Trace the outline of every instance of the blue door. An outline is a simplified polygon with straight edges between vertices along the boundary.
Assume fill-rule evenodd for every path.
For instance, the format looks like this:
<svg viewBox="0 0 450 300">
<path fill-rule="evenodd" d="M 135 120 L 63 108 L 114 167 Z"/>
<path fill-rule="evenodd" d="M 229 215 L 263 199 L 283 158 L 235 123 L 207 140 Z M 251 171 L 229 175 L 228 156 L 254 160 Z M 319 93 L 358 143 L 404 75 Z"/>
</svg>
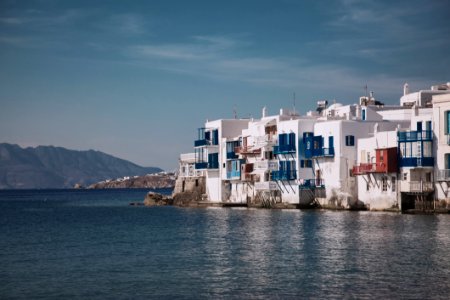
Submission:
<svg viewBox="0 0 450 300">
<path fill-rule="evenodd" d="M 422 122 L 417 122 L 417 130 L 418 132 L 422 131 Z"/>
</svg>

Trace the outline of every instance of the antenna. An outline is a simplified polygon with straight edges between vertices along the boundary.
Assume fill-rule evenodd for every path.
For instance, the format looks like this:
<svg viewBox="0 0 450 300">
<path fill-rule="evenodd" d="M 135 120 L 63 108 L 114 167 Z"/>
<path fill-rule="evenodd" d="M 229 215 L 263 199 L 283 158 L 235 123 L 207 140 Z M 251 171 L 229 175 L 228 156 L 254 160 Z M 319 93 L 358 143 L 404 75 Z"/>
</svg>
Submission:
<svg viewBox="0 0 450 300">
<path fill-rule="evenodd" d="M 367 95 L 368 88 L 367 83 L 364 87 L 366 99 L 368 99 L 368 93 Z"/>
<path fill-rule="evenodd" d="M 296 113 L 296 95 L 294 91 L 293 93 L 293 112 L 295 116 Z"/>
</svg>

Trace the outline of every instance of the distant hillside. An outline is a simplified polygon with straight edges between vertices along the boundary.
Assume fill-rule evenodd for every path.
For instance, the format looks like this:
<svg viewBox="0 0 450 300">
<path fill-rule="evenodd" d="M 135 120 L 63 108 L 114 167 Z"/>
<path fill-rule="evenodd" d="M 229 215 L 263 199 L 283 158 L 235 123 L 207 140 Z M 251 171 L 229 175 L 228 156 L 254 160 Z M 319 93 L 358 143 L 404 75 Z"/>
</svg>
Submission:
<svg viewBox="0 0 450 300">
<path fill-rule="evenodd" d="M 142 167 L 130 162 L 104 153 L 99 151 L 81 151 L 69 150 L 61 147 L 47 146 L 39 146 L 35 148 L 21 148 L 20 146 L 6 143 L 0 143 L 0 189 L 65 188 L 71 188 L 77 183 L 87 186 L 94 183 L 108 179 L 113 179 L 126 176 L 144 175 L 163 171 L 159 168 L 155 167 Z"/>
</svg>

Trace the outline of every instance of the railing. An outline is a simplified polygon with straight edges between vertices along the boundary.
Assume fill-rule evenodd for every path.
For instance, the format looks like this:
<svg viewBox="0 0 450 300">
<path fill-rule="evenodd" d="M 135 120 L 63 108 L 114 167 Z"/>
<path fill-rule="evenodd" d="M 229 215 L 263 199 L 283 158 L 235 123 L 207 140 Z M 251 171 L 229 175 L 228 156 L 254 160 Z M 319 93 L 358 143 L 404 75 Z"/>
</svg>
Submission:
<svg viewBox="0 0 450 300">
<path fill-rule="evenodd" d="M 322 179 L 303 179 L 305 180 L 301 180 L 299 185 L 301 189 L 308 189 L 323 188 L 324 186 L 324 180 Z"/>
<path fill-rule="evenodd" d="M 387 165 L 384 163 L 379 162 L 381 163 L 362 163 L 353 167 L 352 172 L 355 175 L 363 175 L 369 173 L 386 173 L 387 171 Z"/>
<path fill-rule="evenodd" d="M 269 135 L 267 134 L 263 136 L 256 136 L 255 139 L 256 145 L 257 145 L 261 147 L 277 144 L 276 143 L 277 138 L 276 135 Z"/>
<path fill-rule="evenodd" d="M 200 177 L 205 176 L 204 170 L 190 170 L 186 173 L 180 173 L 179 176 L 182 177 Z"/>
<path fill-rule="evenodd" d="M 433 133 L 430 129 L 425 131 L 399 131 L 398 134 L 398 141 L 401 142 L 415 141 L 424 140 L 432 140 L 433 138 Z"/>
<path fill-rule="evenodd" d="M 352 173 L 355 175 L 361 175 L 374 172 L 375 170 L 375 164 L 369 163 L 361 163 L 361 164 L 354 166 L 353 165 Z"/>
<path fill-rule="evenodd" d="M 450 181 L 450 169 L 441 169 L 443 170 L 438 170 L 436 180 L 439 181 Z"/>
<path fill-rule="evenodd" d="M 409 190 L 406 192 L 421 193 L 430 192 L 434 191 L 434 186 L 433 182 L 414 181 L 410 181 L 412 182 L 409 182 Z"/>
<path fill-rule="evenodd" d="M 208 163 L 206 162 L 197 162 L 199 163 L 195 163 L 195 169 L 207 169 L 208 167 Z"/>
<path fill-rule="evenodd" d="M 401 157 L 400 160 L 400 167 L 433 167 L 434 165 L 434 157 L 422 157 L 424 158 L 416 157 Z"/>
<path fill-rule="evenodd" d="M 236 170 L 232 170 L 234 171 L 228 171 L 227 174 L 227 179 L 240 179 L 241 177 L 241 172 Z"/>
<path fill-rule="evenodd" d="M 180 161 L 185 162 L 195 162 L 196 157 L 195 154 L 196 153 L 182 153 L 184 154 L 180 154 Z"/>
<path fill-rule="evenodd" d="M 334 147 L 330 148 L 323 148 L 313 149 L 310 153 L 309 157 L 306 158 L 317 157 L 334 157 L 335 154 Z"/>
<path fill-rule="evenodd" d="M 284 170 L 280 170 L 276 171 L 272 171 L 271 175 L 271 179 L 274 180 L 288 181 L 289 180 L 296 180 L 297 178 L 297 174 L 296 170 L 288 170 L 290 171 Z"/>
<path fill-rule="evenodd" d="M 273 171 L 278 170 L 278 165 L 279 167 L 278 161 L 272 160 L 263 160 L 265 161 L 260 161 L 254 162 L 254 170 L 269 170 Z"/>
<path fill-rule="evenodd" d="M 295 145 L 291 144 L 288 144 L 284 145 L 277 145 L 273 147 L 273 150 L 274 154 L 284 154 L 295 153 L 296 151 Z"/>
<path fill-rule="evenodd" d="M 261 148 L 256 148 L 248 146 L 244 147 L 245 146 L 241 146 L 239 147 L 235 147 L 235 153 L 246 155 L 244 154 L 260 154 L 261 152 Z"/>
<path fill-rule="evenodd" d="M 194 142 L 194 146 L 196 147 L 205 146 L 209 144 L 209 141 L 205 139 L 200 139 L 202 140 L 195 140 Z"/>
<path fill-rule="evenodd" d="M 279 189 L 277 183 L 273 182 L 255 182 L 254 186 L 255 188 L 255 190 L 277 190 Z"/>
</svg>

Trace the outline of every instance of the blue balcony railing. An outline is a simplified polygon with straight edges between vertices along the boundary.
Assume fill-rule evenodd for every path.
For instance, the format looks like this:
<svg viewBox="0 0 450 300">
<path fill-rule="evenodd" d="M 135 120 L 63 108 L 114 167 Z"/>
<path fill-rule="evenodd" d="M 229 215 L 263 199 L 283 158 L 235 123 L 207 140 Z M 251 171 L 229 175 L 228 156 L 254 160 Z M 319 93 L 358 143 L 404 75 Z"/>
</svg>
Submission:
<svg viewBox="0 0 450 300">
<path fill-rule="evenodd" d="M 305 179 L 299 185 L 301 189 L 309 189 L 322 188 L 324 187 L 324 183 L 323 179 Z"/>
<path fill-rule="evenodd" d="M 279 170 L 277 171 L 272 171 L 271 176 L 272 180 L 276 181 L 277 180 L 285 181 L 292 180 L 296 180 L 297 176 L 296 170 Z"/>
<path fill-rule="evenodd" d="M 205 146 L 209 144 L 209 141 L 205 139 L 201 139 L 199 140 L 195 140 L 194 142 L 194 146 L 196 147 Z"/>
<path fill-rule="evenodd" d="M 197 162 L 199 163 L 195 163 L 195 169 L 207 169 L 208 167 L 208 163 L 206 162 Z"/>
<path fill-rule="evenodd" d="M 400 158 L 400 167 L 433 167 L 434 165 L 434 157 L 404 157 Z"/>
<path fill-rule="evenodd" d="M 332 148 L 327 148 L 309 149 L 305 150 L 305 158 L 310 159 L 308 158 L 319 157 L 334 157 L 335 153 L 335 151 L 334 147 L 330 147 Z"/>
<path fill-rule="evenodd" d="M 398 142 L 404 142 L 419 141 L 423 140 L 430 141 L 433 139 L 433 132 L 429 130 L 425 131 L 399 131 L 398 134 Z"/>
<path fill-rule="evenodd" d="M 227 174 L 227 179 L 240 179 L 241 175 L 241 172 L 236 170 L 231 170 L 233 171 L 228 171 Z"/>
<path fill-rule="evenodd" d="M 296 151 L 295 145 L 293 144 L 286 144 L 282 145 L 277 145 L 273 147 L 273 150 L 274 154 L 284 154 L 295 153 Z"/>
</svg>

